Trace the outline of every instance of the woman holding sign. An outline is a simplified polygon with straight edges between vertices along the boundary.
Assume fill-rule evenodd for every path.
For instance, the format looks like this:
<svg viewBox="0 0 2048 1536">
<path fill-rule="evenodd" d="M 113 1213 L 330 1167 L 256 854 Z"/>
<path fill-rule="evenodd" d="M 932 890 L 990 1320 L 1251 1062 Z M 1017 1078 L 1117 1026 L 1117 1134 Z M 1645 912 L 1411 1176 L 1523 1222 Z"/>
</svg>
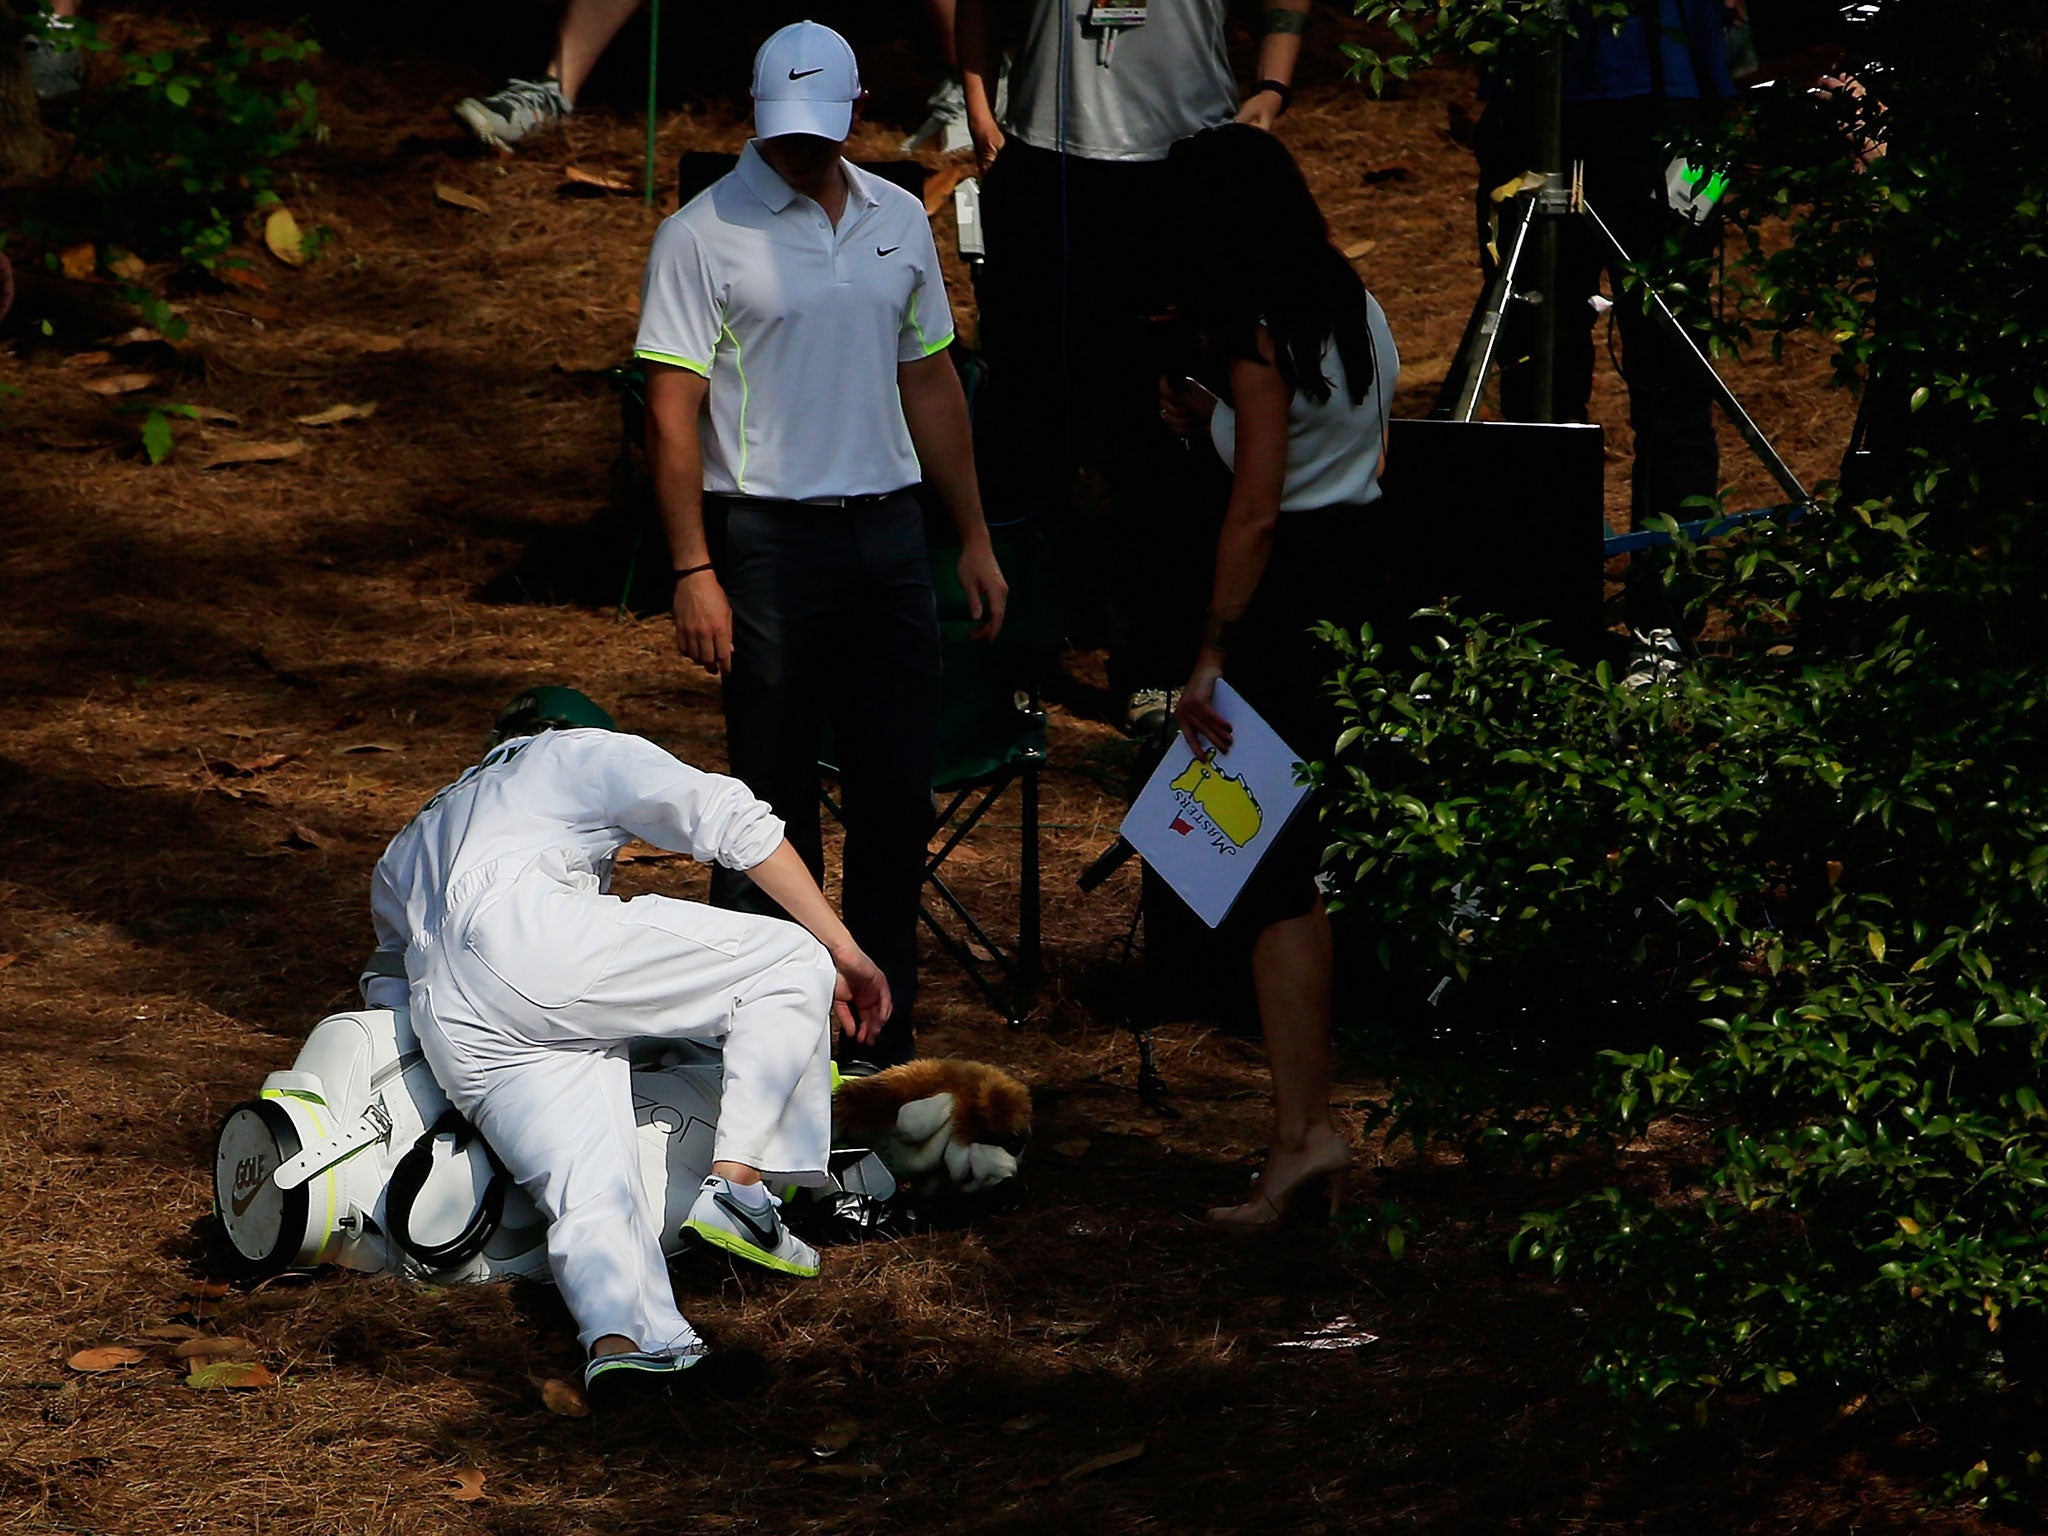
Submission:
<svg viewBox="0 0 2048 1536">
<path fill-rule="evenodd" d="M 1196 754 L 1232 743 L 1231 726 L 1215 706 L 1216 683 L 1223 677 L 1305 760 L 1327 756 L 1338 727 L 1322 681 L 1331 664 L 1309 630 L 1319 620 L 1351 621 L 1387 612 L 1374 552 L 1386 423 L 1399 360 L 1384 314 L 1338 249 L 1297 165 L 1278 139 L 1242 125 L 1225 125 L 1180 141 L 1170 155 L 1181 206 L 1204 221 L 1180 248 L 1201 253 L 1186 282 L 1188 316 L 1227 366 L 1226 402 L 1187 379 L 1162 381 L 1162 415 L 1177 432 L 1205 430 L 1233 476 L 1199 653 L 1176 709 L 1183 736 Z M 1267 853 L 1226 922 L 1253 932 L 1253 980 L 1273 1084 L 1275 1118 L 1270 1146 L 1249 1201 L 1209 1211 L 1211 1221 L 1234 1228 L 1265 1226 L 1316 1191 L 1339 1205 L 1353 1156 L 1330 1114 L 1332 935 L 1316 877 L 1323 839 L 1311 804 Z"/>
</svg>

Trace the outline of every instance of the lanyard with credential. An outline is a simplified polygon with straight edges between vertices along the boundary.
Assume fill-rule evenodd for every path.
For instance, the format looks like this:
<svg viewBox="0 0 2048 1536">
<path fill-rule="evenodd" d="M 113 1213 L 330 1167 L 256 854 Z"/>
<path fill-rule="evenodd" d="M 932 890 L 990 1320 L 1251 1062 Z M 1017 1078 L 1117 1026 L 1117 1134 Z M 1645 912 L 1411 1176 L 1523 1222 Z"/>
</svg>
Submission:
<svg viewBox="0 0 2048 1536">
<path fill-rule="evenodd" d="M 1123 30 L 1143 25 L 1147 19 L 1147 0 L 1091 0 L 1084 25 L 1096 38 L 1098 66 L 1106 67 L 1110 65 L 1117 38 Z"/>
</svg>

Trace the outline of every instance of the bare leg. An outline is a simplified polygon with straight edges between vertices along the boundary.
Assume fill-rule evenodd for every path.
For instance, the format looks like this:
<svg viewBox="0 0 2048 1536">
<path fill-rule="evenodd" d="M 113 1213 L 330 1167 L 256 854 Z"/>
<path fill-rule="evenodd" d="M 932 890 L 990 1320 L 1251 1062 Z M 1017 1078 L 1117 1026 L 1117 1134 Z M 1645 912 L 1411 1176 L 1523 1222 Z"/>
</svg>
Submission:
<svg viewBox="0 0 2048 1536">
<path fill-rule="evenodd" d="M 54 15 L 67 18 L 73 18 L 80 14 L 82 8 L 83 0 L 51 0 L 50 8 Z"/>
<path fill-rule="evenodd" d="M 748 1165 L 728 1160 L 713 1161 L 709 1172 L 733 1184 L 748 1185 L 761 1182 L 761 1171 Z"/>
<path fill-rule="evenodd" d="M 1333 940 L 1328 916 L 1319 898 L 1309 913 L 1265 927 L 1255 942 L 1252 959 L 1254 983 L 1272 1082 L 1274 1109 L 1274 1133 L 1253 1199 L 1244 1205 L 1211 1211 L 1212 1218 L 1232 1225 L 1259 1225 L 1277 1218 L 1297 1191 L 1313 1181 L 1338 1174 L 1350 1165 L 1350 1151 L 1330 1116 Z"/>
<path fill-rule="evenodd" d="M 627 20 L 637 11 L 642 0 L 571 0 L 558 35 L 558 46 L 546 73 L 558 82 L 571 105 L 577 100 L 594 65 Z"/>
</svg>

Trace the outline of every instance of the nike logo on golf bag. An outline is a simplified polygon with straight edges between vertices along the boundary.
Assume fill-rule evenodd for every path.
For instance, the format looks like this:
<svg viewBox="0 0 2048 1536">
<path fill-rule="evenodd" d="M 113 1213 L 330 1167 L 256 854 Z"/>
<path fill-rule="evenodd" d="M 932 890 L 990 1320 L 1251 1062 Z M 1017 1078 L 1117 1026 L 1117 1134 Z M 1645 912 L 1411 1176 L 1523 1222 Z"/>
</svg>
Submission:
<svg viewBox="0 0 2048 1536">
<path fill-rule="evenodd" d="M 788 77 L 793 82 L 823 72 L 825 65 L 810 69 L 799 71 L 793 68 L 789 70 Z"/>
<path fill-rule="evenodd" d="M 268 1179 L 260 1181 L 245 1194 L 237 1192 L 231 1194 L 229 1203 L 232 1215 L 237 1218 L 244 1216 L 257 1197 L 262 1194 Z"/>
<path fill-rule="evenodd" d="M 724 1194 L 715 1194 L 714 1203 L 743 1225 L 762 1249 L 772 1252 L 780 1242 L 779 1224 L 771 1206 L 766 1213 L 769 1224 L 765 1229 L 742 1204 Z"/>
<path fill-rule="evenodd" d="M 891 254 L 900 249 L 900 245 L 884 249 L 884 248 L 877 247 L 877 252 L 878 257 L 886 257 Z"/>
</svg>

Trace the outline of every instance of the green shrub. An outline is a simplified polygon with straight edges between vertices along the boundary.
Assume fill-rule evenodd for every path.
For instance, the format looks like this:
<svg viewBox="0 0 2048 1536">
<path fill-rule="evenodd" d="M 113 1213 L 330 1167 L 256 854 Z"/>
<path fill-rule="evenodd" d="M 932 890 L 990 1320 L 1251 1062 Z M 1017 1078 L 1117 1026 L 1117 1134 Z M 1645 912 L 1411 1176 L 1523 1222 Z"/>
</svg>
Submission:
<svg viewBox="0 0 2048 1536">
<path fill-rule="evenodd" d="M 1635 1018 L 1556 1076 L 1457 1062 L 1406 1079 L 1392 1106 L 1400 1129 L 1543 1160 L 1569 1149 L 1604 1156 L 1604 1186 L 1529 1214 L 1513 1248 L 1558 1273 L 1607 1276 L 1625 1302 L 1593 1373 L 1678 1423 L 1727 1393 L 1825 1388 L 1828 1406 L 1886 1390 L 1937 1403 L 2038 1388 L 2048 1361 L 2048 750 L 2048 550 L 2038 532 L 2048 368 L 2048 116 L 2039 111 L 2048 7 L 1888 0 L 1865 35 L 1885 104 L 1787 90 L 1734 127 L 1712 151 L 1737 167 L 1733 226 L 1749 257 L 1730 282 L 1729 342 L 1816 324 L 1835 342 L 1841 379 L 1871 391 L 1880 452 L 1861 502 L 1831 496 L 1792 528 L 1760 528 L 1688 558 L 1726 620 L 1729 641 L 1670 680 L 1635 692 L 1547 647 L 1536 632 L 1450 612 L 1415 656 L 1391 656 L 1368 635 L 1334 635 L 1347 729 L 1330 766 L 1332 851 L 1357 917 L 1381 930 L 1380 957 L 1419 994 L 1443 975 L 1567 1015 L 1619 997 Z M 1960 1491 L 1984 1499 L 2040 1464 L 2034 1438 L 1961 1478 Z M 1469 10 L 1498 23 L 1516 7 L 1429 4 L 1440 30 Z M 1377 14 L 1426 9 L 1371 0 Z"/>
</svg>

